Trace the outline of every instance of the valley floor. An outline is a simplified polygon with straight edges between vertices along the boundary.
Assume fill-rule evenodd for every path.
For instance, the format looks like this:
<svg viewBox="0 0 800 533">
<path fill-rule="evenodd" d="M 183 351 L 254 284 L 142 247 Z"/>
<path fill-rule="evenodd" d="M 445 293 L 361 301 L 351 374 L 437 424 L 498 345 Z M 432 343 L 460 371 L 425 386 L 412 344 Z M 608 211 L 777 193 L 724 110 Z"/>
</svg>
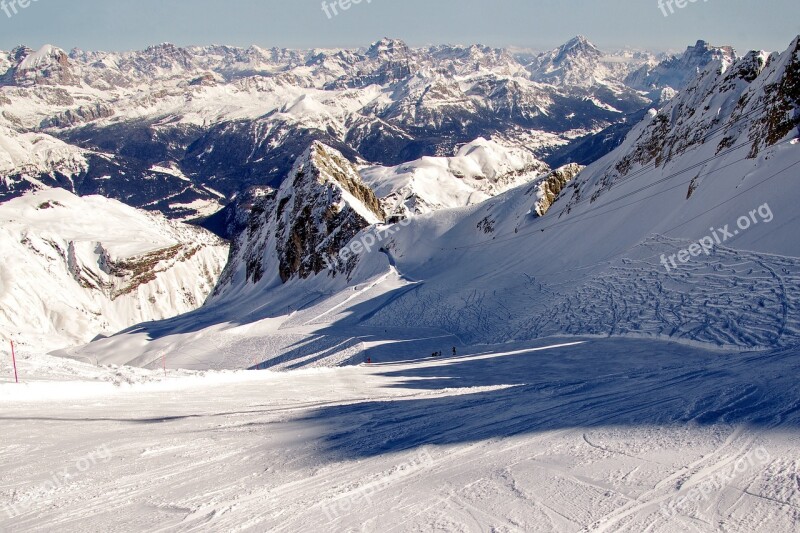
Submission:
<svg viewBox="0 0 800 533">
<path fill-rule="evenodd" d="M 8 363 L 3 361 L 0 389 L 0 531 L 372 531 L 384 533 L 396 531 L 794 531 L 800 522 L 800 362 L 791 348 L 767 352 L 714 352 L 660 341 L 613 339 L 556 339 L 525 344 L 468 347 L 456 357 L 334 368 L 274 371 L 202 372 L 149 370 L 96 366 L 31 354 L 21 360 L 22 385 L 10 383 Z"/>
</svg>

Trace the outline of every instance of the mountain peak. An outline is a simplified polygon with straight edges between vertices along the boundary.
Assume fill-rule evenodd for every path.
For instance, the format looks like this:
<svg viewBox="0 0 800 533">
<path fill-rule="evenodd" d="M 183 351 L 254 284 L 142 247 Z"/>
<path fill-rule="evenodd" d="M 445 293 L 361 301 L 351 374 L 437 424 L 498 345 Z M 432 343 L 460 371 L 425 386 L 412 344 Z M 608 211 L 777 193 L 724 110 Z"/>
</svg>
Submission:
<svg viewBox="0 0 800 533">
<path fill-rule="evenodd" d="M 669 87 L 676 90 L 680 90 L 689 84 L 696 76 L 713 62 L 720 62 L 724 67 L 733 63 L 736 59 L 735 50 L 729 46 L 714 46 L 702 39 L 697 41 L 695 45 L 690 45 L 683 54 L 669 57 L 654 67 L 646 66 L 630 75 L 626 81 L 631 87 L 642 90 L 651 90 L 657 87 Z"/>
<path fill-rule="evenodd" d="M 366 55 L 372 58 L 379 58 L 390 57 L 397 54 L 406 55 L 409 53 L 409 49 L 406 43 L 402 40 L 385 37 L 380 40 L 372 44 L 367 51 Z"/>
<path fill-rule="evenodd" d="M 560 50 L 566 52 L 568 51 L 595 52 L 599 53 L 599 49 L 584 36 L 582 35 L 578 35 L 570 40 L 560 47 Z"/>
<path fill-rule="evenodd" d="M 370 188 L 364 184 L 355 166 L 339 151 L 319 141 L 315 140 L 298 160 L 292 173 L 294 178 L 289 180 L 294 186 L 298 186 L 303 178 L 312 179 L 318 184 L 331 184 L 343 190 L 346 195 L 353 198 L 347 200 L 358 214 L 371 224 L 383 221 L 385 216 L 379 202 Z"/>
<path fill-rule="evenodd" d="M 355 166 L 337 150 L 315 140 L 297 160 L 292 170 L 275 195 L 271 193 L 261 202 L 261 208 L 253 210 L 247 225 L 248 230 L 239 236 L 233 248 L 232 256 L 223 278 L 226 289 L 217 291 L 218 295 L 251 282 L 258 285 L 265 276 L 269 284 L 278 281 L 285 283 L 294 278 L 306 279 L 329 269 L 329 275 L 345 274 L 349 275 L 358 264 L 358 256 L 343 257 L 340 253 L 360 231 L 385 219 L 383 211 L 372 190 L 363 183 Z"/>
<path fill-rule="evenodd" d="M 603 55 L 601 51 L 590 42 L 583 35 L 578 35 L 558 48 L 542 54 L 537 57 L 531 66 L 532 78 L 535 81 L 558 84 L 567 84 L 575 86 L 590 86 L 598 79 L 602 79 L 606 76 L 600 64 Z"/>
<path fill-rule="evenodd" d="M 43 65 L 49 64 L 53 60 L 60 62 L 67 60 L 67 54 L 61 49 L 52 45 L 48 44 L 41 47 L 38 51 L 27 54 L 20 64 L 20 69 L 26 69 L 37 68 Z"/>
<path fill-rule="evenodd" d="M 174 50 L 179 48 L 175 44 L 168 42 L 163 42 L 158 44 L 149 46 L 144 51 L 163 50 Z"/>
<path fill-rule="evenodd" d="M 69 57 L 64 50 L 48 44 L 35 51 L 29 48 L 21 46 L 16 48 L 11 52 L 11 56 L 17 64 L 4 76 L 6 83 L 11 83 L 20 86 L 47 85 L 80 85 L 80 82 L 73 72 Z"/>
<path fill-rule="evenodd" d="M 577 35 L 568 41 L 565 45 L 567 47 L 571 47 L 579 45 L 589 45 L 593 46 L 591 42 L 583 35 Z"/>
</svg>

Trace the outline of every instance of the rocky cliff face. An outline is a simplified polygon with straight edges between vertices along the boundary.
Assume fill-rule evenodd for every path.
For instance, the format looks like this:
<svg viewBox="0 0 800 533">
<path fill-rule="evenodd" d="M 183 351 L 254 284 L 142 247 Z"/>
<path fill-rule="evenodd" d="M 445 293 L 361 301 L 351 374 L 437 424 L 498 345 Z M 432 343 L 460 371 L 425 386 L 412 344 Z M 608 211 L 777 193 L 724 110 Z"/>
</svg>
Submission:
<svg viewBox="0 0 800 533">
<path fill-rule="evenodd" d="M 305 279 L 322 271 L 326 265 L 326 259 L 335 256 L 361 230 L 372 224 L 383 221 L 385 217 L 379 202 L 372 191 L 362 181 L 355 167 L 339 153 L 316 141 L 296 164 L 288 187 L 282 187 L 277 200 L 276 229 L 277 250 L 280 263 L 280 277 L 285 282 L 295 276 Z M 343 267 L 348 273 L 352 268 L 352 257 Z"/>
<path fill-rule="evenodd" d="M 22 87 L 30 87 L 38 85 L 71 86 L 80 86 L 80 80 L 74 71 L 71 61 L 64 51 L 52 46 L 46 46 L 36 52 L 26 47 L 19 47 L 13 50 L 8 56 L 16 63 L 12 68 L 8 69 L 4 75 L 0 77 L 0 85 L 16 85 Z"/>
<path fill-rule="evenodd" d="M 103 104 L 93 104 L 67 110 L 47 119 L 43 120 L 41 126 L 43 128 L 64 128 L 73 127 L 78 125 L 113 116 L 115 112 L 111 106 Z"/>
<path fill-rule="evenodd" d="M 545 215 L 555 202 L 562 191 L 585 167 L 577 164 L 570 164 L 553 171 L 539 179 L 535 185 L 538 189 L 537 200 L 532 211 L 541 217 Z"/>
<path fill-rule="evenodd" d="M 229 263 L 216 292 L 221 294 L 234 285 L 267 283 L 285 283 L 294 278 L 306 279 L 328 269 L 328 275 L 350 274 L 359 259 L 353 255 L 344 260 L 337 260 L 339 254 L 358 233 L 371 225 L 383 222 L 386 217 L 373 191 L 363 183 L 355 166 L 336 150 L 315 141 L 297 160 L 290 174 L 279 190 L 264 190 L 250 207 L 247 226 L 233 246 Z"/>
<path fill-rule="evenodd" d="M 751 128 L 749 134 L 753 144 L 751 155 L 755 156 L 761 147 L 774 145 L 792 132 L 798 133 L 800 126 L 800 36 L 794 40 L 790 49 L 781 56 L 773 55 L 768 59 L 769 79 L 765 82 L 762 95 L 754 88 L 750 88 L 748 94 L 743 95 L 741 102 L 742 112 L 749 103 L 749 108 L 757 108 L 762 105 L 766 112 Z M 758 67 L 763 65 L 763 58 L 760 62 L 750 61 L 743 73 L 757 76 L 760 71 Z"/>
</svg>

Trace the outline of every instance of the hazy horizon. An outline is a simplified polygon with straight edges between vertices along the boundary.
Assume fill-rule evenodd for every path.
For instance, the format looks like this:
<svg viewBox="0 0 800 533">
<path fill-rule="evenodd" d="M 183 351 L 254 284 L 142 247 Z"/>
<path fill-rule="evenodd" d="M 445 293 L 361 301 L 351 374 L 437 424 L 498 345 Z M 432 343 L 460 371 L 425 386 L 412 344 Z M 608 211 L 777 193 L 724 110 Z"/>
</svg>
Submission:
<svg viewBox="0 0 800 533">
<path fill-rule="evenodd" d="M 57 3 L 53 0 L 35 0 L 25 8 L 8 6 L 13 0 L 5 0 L 6 7 L 0 13 L 0 49 L 7 51 L 21 44 L 37 49 L 48 43 L 66 50 L 75 49 L 113 51 L 140 50 L 166 41 L 181 46 L 227 45 L 245 47 L 252 45 L 296 49 L 365 47 L 383 37 L 398 38 L 415 47 L 439 44 L 480 44 L 493 47 L 544 50 L 555 48 L 577 35 L 584 35 L 602 50 L 631 49 L 657 51 L 680 51 L 702 39 L 716 45 L 732 45 L 740 55 L 752 49 L 783 50 L 800 31 L 796 0 L 773 0 L 769 9 L 774 16 L 764 19 L 764 7 L 749 0 L 709 0 L 690 3 L 681 9 L 674 6 L 672 12 L 659 8 L 659 1 L 617 0 L 603 6 L 589 0 L 497 0 L 488 10 L 486 2 L 474 0 L 442 0 L 433 4 L 422 0 L 407 0 L 401 3 L 388 0 L 364 0 L 345 11 L 330 6 L 333 0 L 301 0 L 291 1 L 265 0 L 193 1 L 189 9 L 181 0 L 142 0 L 134 4 L 120 0 L 79 0 L 69 3 Z"/>
</svg>

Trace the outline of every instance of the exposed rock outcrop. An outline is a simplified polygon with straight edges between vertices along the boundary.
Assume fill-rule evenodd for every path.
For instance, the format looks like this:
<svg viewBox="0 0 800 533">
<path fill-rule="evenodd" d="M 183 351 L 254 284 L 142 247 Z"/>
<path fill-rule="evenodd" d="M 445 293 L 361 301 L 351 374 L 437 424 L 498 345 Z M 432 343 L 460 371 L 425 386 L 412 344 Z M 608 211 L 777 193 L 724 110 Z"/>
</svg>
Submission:
<svg viewBox="0 0 800 533">
<path fill-rule="evenodd" d="M 349 274 L 357 264 L 359 258 L 352 256 L 343 264 L 334 259 L 345 246 L 363 229 L 386 220 L 379 201 L 371 189 L 362 182 L 356 167 L 338 151 L 315 141 L 296 162 L 290 174 L 279 190 L 265 189 L 251 202 L 246 228 L 233 245 L 229 263 L 215 294 L 221 294 L 229 287 L 242 284 L 257 284 L 263 281 L 285 283 L 293 278 L 309 278 L 329 268 L 329 275 Z"/>
</svg>

